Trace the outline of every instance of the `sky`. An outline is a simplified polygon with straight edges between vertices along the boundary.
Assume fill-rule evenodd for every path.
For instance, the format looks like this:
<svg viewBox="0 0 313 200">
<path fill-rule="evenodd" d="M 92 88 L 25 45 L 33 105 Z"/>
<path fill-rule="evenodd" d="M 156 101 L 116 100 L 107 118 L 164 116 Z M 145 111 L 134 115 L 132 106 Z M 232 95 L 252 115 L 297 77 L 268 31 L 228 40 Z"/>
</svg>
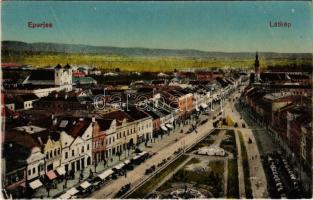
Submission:
<svg viewBox="0 0 313 200">
<path fill-rule="evenodd" d="M 170 49 L 194 49 L 208 51 L 243 52 L 267 51 L 276 52 L 286 52 L 297 53 L 312 52 L 313 46 L 312 2 L 304 1 L 297 2 L 293 1 L 265 2 L 244 2 L 240 1 L 234 2 L 146 2 L 79 2 L 75 1 L 69 2 L 52 1 L 46 2 L 24 1 L 7 1 L 2 3 L 1 21 L 2 25 L 2 40 L 12 40 L 28 42 L 51 42 L 73 44 L 84 44 L 100 46 L 133 47 L 140 47 Z M 28 22 L 37 23 L 52 23 L 52 28 L 43 29 L 39 28 L 34 29 L 28 27 Z M 269 27 L 276 21 L 291 23 L 291 27 Z"/>
</svg>

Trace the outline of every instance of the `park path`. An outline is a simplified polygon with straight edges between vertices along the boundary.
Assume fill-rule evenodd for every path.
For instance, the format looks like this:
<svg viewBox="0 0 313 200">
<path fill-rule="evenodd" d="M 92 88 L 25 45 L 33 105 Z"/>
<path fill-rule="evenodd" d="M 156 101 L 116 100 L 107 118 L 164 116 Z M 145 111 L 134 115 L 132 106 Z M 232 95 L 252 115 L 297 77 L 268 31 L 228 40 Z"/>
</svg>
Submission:
<svg viewBox="0 0 313 200">
<path fill-rule="evenodd" d="M 216 138 L 215 139 L 214 144 L 213 142 L 212 146 L 220 146 L 221 141 L 223 140 L 225 136 L 226 130 L 221 130 L 218 134 Z"/>
</svg>

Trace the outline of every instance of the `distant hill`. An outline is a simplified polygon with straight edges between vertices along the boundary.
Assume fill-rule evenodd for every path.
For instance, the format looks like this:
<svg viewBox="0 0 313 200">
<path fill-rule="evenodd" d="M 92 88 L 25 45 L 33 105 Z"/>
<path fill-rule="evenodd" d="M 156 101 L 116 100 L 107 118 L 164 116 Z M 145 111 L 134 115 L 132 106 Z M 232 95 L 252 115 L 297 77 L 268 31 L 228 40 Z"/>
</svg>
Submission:
<svg viewBox="0 0 313 200">
<path fill-rule="evenodd" d="M 8 52 L 18 53 L 21 52 L 60 53 L 72 53 L 95 54 L 118 55 L 126 56 L 147 57 L 180 57 L 203 58 L 232 58 L 249 59 L 254 58 L 255 52 L 240 52 L 236 53 L 218 52 L 211 52 L 185 49 L 181 50 L 167 49 L 157 49 L 143 48 L 137 47 L 127 48 L 104 46 L 97 46 L 74 44 L 47 43 L 42 42 L 38 43 L 28 43 L 17 41 L 2 41 L 2 51 L 7 53 Z M 266 58 L 272 59 L 273 58 L 287 58 L 291 59 L 300 58 L 312 58 L 312 54 L 308 53 L 285 53 L 265 52 L 261 52 L 260 55 Z"/>
</svg>

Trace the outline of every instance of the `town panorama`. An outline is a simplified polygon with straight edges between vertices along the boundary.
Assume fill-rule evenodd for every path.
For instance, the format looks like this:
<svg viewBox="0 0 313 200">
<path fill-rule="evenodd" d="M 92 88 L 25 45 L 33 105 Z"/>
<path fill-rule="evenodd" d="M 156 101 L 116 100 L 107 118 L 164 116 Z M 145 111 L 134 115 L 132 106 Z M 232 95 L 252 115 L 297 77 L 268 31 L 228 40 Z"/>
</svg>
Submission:
<svg viewBox="0 0 313 200">
<path fill-rule="evenodd" d="M 208 199 L 212 198 L 233 199 L 301 199 L 312 199 L 312 110 L 312 48 L 312 4 L 308 2 L 209 2 L 37 2 L 10 1 L 2 4 L 1 88 L 1 196 L 5 199 Z"/>
</svg>

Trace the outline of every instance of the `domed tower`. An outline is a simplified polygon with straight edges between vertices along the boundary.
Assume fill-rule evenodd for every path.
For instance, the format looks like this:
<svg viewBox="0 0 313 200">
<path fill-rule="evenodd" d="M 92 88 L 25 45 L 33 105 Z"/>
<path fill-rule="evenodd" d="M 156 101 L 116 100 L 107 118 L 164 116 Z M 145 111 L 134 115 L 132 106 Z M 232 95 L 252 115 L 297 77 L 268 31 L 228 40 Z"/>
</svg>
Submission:
<svg viewBox="0 0 313 200">
<path fill-rule="evenodd" d="M 73 85 L 72 84 L 72 67 L 68 64 L 64 67 L 65 81 L 66 81 L 65 84 Z"/>
<path fill-rule="evenodd" d="M 63 70 L 61 65 L 59 64 L 54 68 L 55 74 L 55 85 L 59 85 L 57 86 L 63 85 L 63 80 L 62 82 L 63 78 L 62 79 L 63 75 Z"/>
<path fill-rule="evenodd" d="M 255 82 L 259 82 L 260 80 L 260 66 L 258 56 L 258 52 L 256 52 L 255 63 L 254 64 L 255 72 L 255 76 L 254 80 Z"/>
</svg>

